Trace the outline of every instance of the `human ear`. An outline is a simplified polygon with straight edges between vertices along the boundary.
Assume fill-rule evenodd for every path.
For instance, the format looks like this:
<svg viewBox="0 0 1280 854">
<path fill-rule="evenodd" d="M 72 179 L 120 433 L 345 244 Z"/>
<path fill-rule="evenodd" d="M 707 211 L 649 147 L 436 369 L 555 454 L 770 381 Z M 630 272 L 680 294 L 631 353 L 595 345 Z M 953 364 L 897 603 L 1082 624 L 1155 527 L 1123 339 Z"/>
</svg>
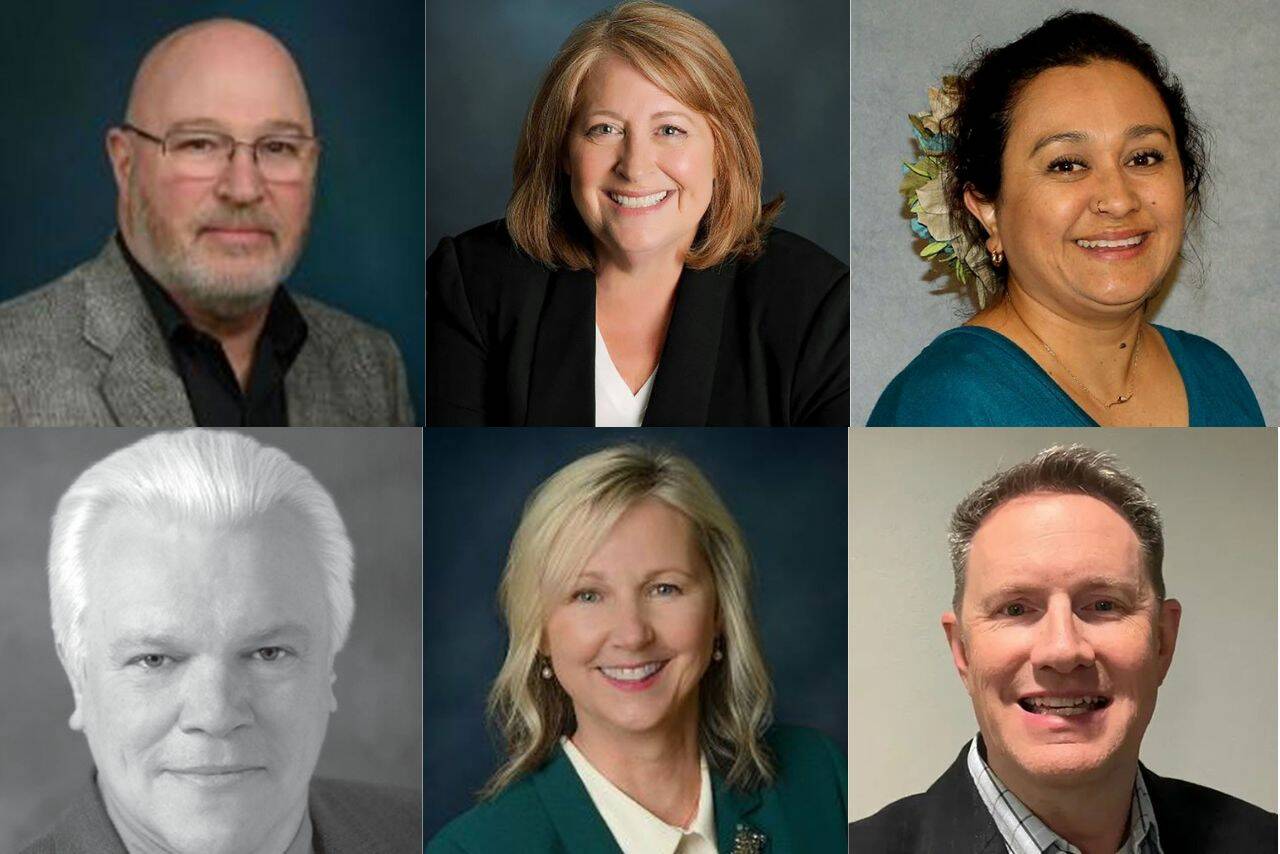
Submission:
<svg viewBox="0 0 1280 854">
<path fill-rule="evenodd" d="M 1168 599 L 1160 604 L 1160 611 L 1157 621 L 1157 653 L 1159 660 L 1159 678 L 1162 683 L 1171 665 L 1178 634 L 1182 609 L 1179 601 L 1175 599 Z"/>
<path fill-rule="evenodd" d="M 133 152 L 131 142 L 127 137 L 127 133 L 120 128 L 114 127 L 108 130 L 105 141 L 107 153 L 112 167 L 113 176 L 117 185 L 118 192 L 122 194 L 126 191 L 133 164 Z"/>
<path fill-rule="evenodd" d="M 957 672 L 968 690 L 969 686 L 969 668 L 967 658 L 967 651 L 964 645 L 963 630 L 958 617 L 954 611 L 948 611 L 942 616 L 941 621 Z"/>
<path fill-rule="evenodd" d="M 61 642 L 57 642 L 56 647 L 58 657 L 67 676 L 73 692 L 74 709 L 68 720 L 69 728 L 76 731 L 83 731 L 84 726 L 83 701 L 83 671 L 82 662 L 69 658 Z"/>
<path fill-rule="evenodd" d="M 967 210 L 981 223 L 988 233 L 987 248 L 989 252 L 1002 251 L 996 214 L 996 206 L 994 202 L 987 199 L 981 195 L 970 185 L 964 190 L 964 203 Z"/>
<path fill-rule="evenodd" d="M 329 684 L 329 711 L 332 713 L 337 711 L 337 706 L 336 695 L 334 694 L 333 687 L 336 682 L 336 673 L 331 669 Z"/>
</svg>

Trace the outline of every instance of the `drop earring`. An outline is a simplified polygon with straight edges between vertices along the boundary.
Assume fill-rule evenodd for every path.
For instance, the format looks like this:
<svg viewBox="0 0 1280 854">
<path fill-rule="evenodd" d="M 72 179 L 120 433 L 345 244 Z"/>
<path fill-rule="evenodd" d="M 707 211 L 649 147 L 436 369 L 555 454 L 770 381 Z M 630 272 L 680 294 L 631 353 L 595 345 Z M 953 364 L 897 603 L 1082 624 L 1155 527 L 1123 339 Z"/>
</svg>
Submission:
<svg viewBox="0 0 1280 854">
<path fill-rule="evenodd" d="M 552 669 L 549 657 L 543 656 L 542 659 L 542 664 L 540 672 L 541 678 L 545 680 L 550 680 L 553 676 L 553 669 Z"/>
<path fill-rule="evenodd" d="M 714 661 L 719 662 L 723 660 L 725 656 L 721 643 L 718 639 L 714 648 L 712 657 Z"/>
</svg>

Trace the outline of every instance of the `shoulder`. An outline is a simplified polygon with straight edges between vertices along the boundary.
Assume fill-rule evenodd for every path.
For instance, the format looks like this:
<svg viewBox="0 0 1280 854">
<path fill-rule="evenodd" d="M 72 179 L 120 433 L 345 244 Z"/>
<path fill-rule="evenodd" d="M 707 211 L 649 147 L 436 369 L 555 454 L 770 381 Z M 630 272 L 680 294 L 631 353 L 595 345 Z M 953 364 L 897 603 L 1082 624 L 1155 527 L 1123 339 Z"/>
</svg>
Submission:
<svg viewBox="0 0 1280 854">
<path fill-rule="evenodd" d="M 387 371 L 402 371 L 401 355 L 391 335 L 385 331 L 316 300 L 290 291 L 290 295 L 307 323 L 307 342 L 303 347 L 315 347 L 324 351 L 328 357 L 364 365 L 380 373 Z"/>
<path fill-rule="evenodd" d="M 755 289 L 761 298 L 783 305 L 791 305 L 804 309 L 834 298 L 841 300 L 847 307 L 849 267 L 813 242 L 792 232 L 775 228 L 766 235 L 763 253 L 755 258 L 738 262 L 736 279 L 739 289 Z"/>
<path fill-rule="evenodd" d="M 852 823 L 849 828 L 849 850 L 886 850 L 883 846 L 893 846 L 889 850 L 904 852 L 916 850 L 921 823 L 928 810 L 930 796 L 925 792 L 900 799 L 884 807 L 873 815 Z"/>
<path fill-rule="evenodd" d="M 989 426 L 997 423 L 1004 396 L 1020 397 L 1015 388 L 1017 373 L 1009 370 L 1010 363 L 1019 357 L 1016 346 L 996 333 L 970 326 L 961 326 L 942 333 L 920 352 L 890 383 L 880 397 L 869 421 L 869 426 Z"/>
<path fill-rule="evenodd" d="M 326 850 L 348 850 L 346 846 L 360 845 L 359 850 L 373 852 L 393 852 L 413 849 L 421 840 L 421 798 L 418 792 L 408 789 L 357 782 L 315 778 L 311 784 L 308 802 L 315 835 L 325 843 Z"/>
<path fill-rule="evenodd" d="M 1265 423 L 1255 394 L 1247 378 L 1236 362 L 1222 347 L 1202 336 L 1161 326 L 1157 326 L 1184 381 L 1192 416 L 1192 426 L 1261 426 Z"/>
<path fill-rule="evenodd" d="M 1223 792 L 1181 780 L 1159 777 L 1144 767 L 1142 771 L 1152 803 L 1162 842 L 1178 841 L 1180 850 L 1232 851 L 1241 850 L 1265 850 L 1251 845 L 1268 846 L 1273 851 L 1277 828 L 1277 815 Z M 1192 839 L 1197 845 L 1188 845 Z"/>
<path fill-rule="evenodd" d="M 539 797 L 532 777 L 526 777 L 509 786 L 491 800 L 483 801 L 453 820 L 437 833 L 427 847 L 428 854 L 454 854 L 458 852 L 481 852 L 525 850 L 529 851 L 554 850 L 557 836 Z"/>
<path fill-rule="evenodd" d="M 765 734 L 765 741 L 778 760 L 780 767 L 785 773 L 799 767 L 814 765 L 830 766 L 834 763 L 843 764 L 845 760 L 843 753 L 833 740 L 817 730 L 806 727 L 779 724 L 771 727 Z"/>
<path fill-rule="evenodd" d="M 470 292 L 504 288 L 534 280 L 545 280 L 551 275 L 552 269 L 527 255 L 515 245 L 509 234 L 504 218 L 476 227 L 456 236 L 446 237 L 442 239 L 428 260 L 427 269 L 428 291 L 457 282 L 463 284 Z"/>
<path fill-rule="evenodd" d="M 0 328 L 5 332 L 0 338 L 0 348 L 8 349 L 29 346 L 34 343 L 60 343 L 81 337 L 86 299 L 86 274 L 96 262 L 90 260 L 52 281 L 0 304 Z"/>
<path fill-rule="evenodd" d="M 1244 382 L 1244 375 L 1236 362 L 1226 350 L 1214 342 L 1204 337 L 1184 331 L 1161 326 L 1155 326 L 1164 338 L 1180 368 L 1212 373 L 1222 377 L 1238 378 Z"/>
</svg>

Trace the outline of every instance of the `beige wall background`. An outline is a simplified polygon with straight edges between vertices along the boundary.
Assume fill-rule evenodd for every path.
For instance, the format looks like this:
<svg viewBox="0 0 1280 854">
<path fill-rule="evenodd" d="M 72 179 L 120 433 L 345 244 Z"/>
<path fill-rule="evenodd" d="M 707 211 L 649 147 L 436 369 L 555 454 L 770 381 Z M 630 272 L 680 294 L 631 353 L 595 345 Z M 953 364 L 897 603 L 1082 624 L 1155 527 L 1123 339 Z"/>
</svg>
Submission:
<svg viewBox="0 0 1280 854">
<path fill-rule="evenodd" d="M 972 709 L 946 648 L 939 618 L 949 605 L 953 585 L 944 537 L 953 507 L 986 477 L 1053 444 L 1076 442 L 1113 452 L 1157 502 L 1165 522 L 1165 577 L 1169 594 L 1184 606 L 1178 646 L 1143 745 L 1142 761 L 1158 774 L 1198 782 L 1276 811 L 1277 591 L 1277 435 L 1273 429 L 1216 430 L 906 429 L 865 428 L 849 431 L 849 688 L 850 819 L 864 818 L 898 798 L 925 790 L 947 767 L 976 730 Z"/>
</svg>

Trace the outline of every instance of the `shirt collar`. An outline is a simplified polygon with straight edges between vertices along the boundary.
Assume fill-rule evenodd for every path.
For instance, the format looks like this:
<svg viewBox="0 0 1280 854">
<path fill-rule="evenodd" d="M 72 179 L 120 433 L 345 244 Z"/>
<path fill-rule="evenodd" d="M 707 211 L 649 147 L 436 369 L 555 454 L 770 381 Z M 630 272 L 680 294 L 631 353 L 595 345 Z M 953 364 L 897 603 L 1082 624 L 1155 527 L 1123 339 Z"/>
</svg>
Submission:
<svg viewBox="0 0 1280 854">
<path fill-rule="evenodd" d="M 181 309 L 155 277 L 139 263 L 129 249 L 121 233 L 117 231 L 115 237 L 118 247 L 133 275 L 166 341 L 173 342 L 176 336 L 201 334 L 191 324 Z M 307 324 L 296 304 L 282 284 L 274 291 L 262 332 L 262 338 L 281 359 L 285 366 L 291 365 L 307 336 Z"/>
<path fill-rule="evenodd" d="M 283 854 L 312 854 L 313 850 L 312 841 L 313 829 L 308 809 L 303 815 L 303 819 L 294 838 Z"/>
<path fill-rule="evenodd" d="M 687 830 L 667 824 L 631 798 L 600 773 L 569 739 L 561 737 L 561 745 L 601 816 L 624 854 L 673 854 L 686 836 L 699 836 L 713 847 L 716 839 L 712 791 L 708 765 L 704 754 L 700 762 L 701 783 L 697 813 Z"/>
<path fill-rule="evenodd" d="M 980 753 L 980 734 L 971 742 L 967 757 L 967 767 L 980 797 L 993 819 L 1005 842 L 1007 850 L 1013 854 L 1082 854 L 1078 848 L 1060 837 L 1027 807 L 992 771 Z M 1116 854 L 1163 854 L 1153 810 L 1140 768 L 1136 775 L 1129 820 L 1129 836 Z"/>
</svg>

